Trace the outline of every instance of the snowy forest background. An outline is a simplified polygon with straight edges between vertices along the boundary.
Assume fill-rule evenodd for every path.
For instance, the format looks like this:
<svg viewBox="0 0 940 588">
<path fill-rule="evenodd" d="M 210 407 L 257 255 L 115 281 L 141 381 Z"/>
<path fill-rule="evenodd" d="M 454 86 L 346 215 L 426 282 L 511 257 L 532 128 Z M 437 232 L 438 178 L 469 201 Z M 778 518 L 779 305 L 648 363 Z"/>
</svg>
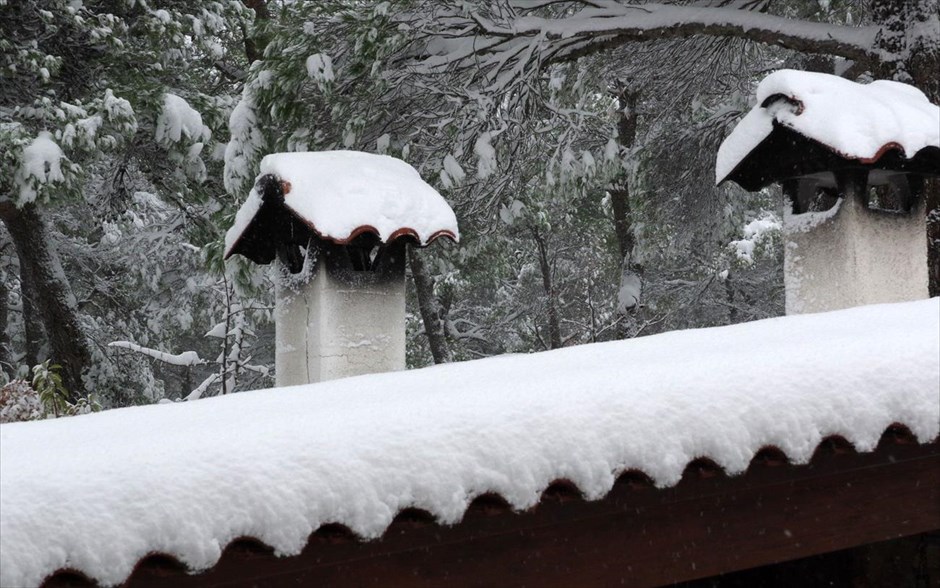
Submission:
<svg viewBox="0 0 940 588">
<path fill-rule="evenodd" d="M 44 399 L 16 418 L 220 394 L 273 384 L 272 274 L 237 259 L 221 261 L 222 236 L 251 187 L 262 155 L 276 151 L 354 149 L 393 155 L 409 162 L 454 205 L 461 227 L 462 242 L 415 251 L 409 257 L 409 367 L 654 334 L 667 330 L 735 323 L 783 314 L 781 194 L 775 189 L 751 195 L 733 186 L 713 187 L 716 147 L 746 111 L 757 80 L 781 67 L 830 72 L 854 79 L 893 78 L 915 84 L 938 102 L 937 57 L 940 44 L 936 0 L 683 0 L 638 6 L 612 0 L 323 0 L 308 2 L 281 0 L 0 0 L 0 371 L 0 384 L 25 377 Z M 24 394 L 28 384 L 4 387 L 5 395 Z"/>
</svg>

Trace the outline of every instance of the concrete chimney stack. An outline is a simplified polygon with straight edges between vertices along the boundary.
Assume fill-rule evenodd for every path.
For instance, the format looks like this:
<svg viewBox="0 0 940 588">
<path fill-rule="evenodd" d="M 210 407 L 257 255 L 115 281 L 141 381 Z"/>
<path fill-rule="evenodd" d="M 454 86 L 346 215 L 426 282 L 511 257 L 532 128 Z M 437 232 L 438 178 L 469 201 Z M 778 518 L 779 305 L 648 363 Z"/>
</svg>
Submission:
<svg viewBox="0 0 940 588">
<path fill-rule="evenodd" d="M 743 118 L 719 149 L 716 171 L 718 184 L 730 180 L 753 192 L 779 182 L 787 198 L 784 217 L 786 304 L 787 314 L 826 311 L 868 304 L 906 301 L 928 298 L 928 267 L 924 199 L 924 178 L 940 176 L 940 107 L 931 103 L 919 89 L 898 82 L 882 80 L 863 85 L 828 74 L 782 70 L 767 76 L 757 88 L 757 105 Z"/>
<path fill-rule="evenodd" d="M 226 236 L 226 258 L 238 253 L 259 264 L 276 263 L 275 354 L 276 385 L 283 387 L 370 373 L 405 369 L 405 259 L 408 246 L 426 246 L 439 237 L 459 238 L 455 215 L 445 200 L 406 163 L 391 157 L 349 151 L 270 154 L 263 159 L 256 183 Z"/>
</svg>

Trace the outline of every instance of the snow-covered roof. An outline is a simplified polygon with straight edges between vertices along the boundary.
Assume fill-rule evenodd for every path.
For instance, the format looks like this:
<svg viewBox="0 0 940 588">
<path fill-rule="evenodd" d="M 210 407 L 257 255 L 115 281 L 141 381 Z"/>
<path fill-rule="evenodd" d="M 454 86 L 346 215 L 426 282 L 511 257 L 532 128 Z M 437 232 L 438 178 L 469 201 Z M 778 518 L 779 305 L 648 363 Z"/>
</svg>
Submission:
<svg viewBox="0 0 940 588">
<path fill-rule="evenodd" d="M 668 333 L 635 340 L 587 345 L 537 354 L 510 356 L 287 388 L 256 391 L 186 403 L 133 407 L 66 419 L 0 425 L 0 586 L 34 585 L 59 568 L 74 568 L 107 585 L 122 582 L 140 559 L 154 552 L 170 554 L 195 570 L 214 566 L 226 544 L 239 537 L 256 537 L 283 555 L 300 553 L 312 531 L 327 523 L 340 523 L 364 538 L 379 538 L 399 511 L 412 506 L 428 511 L 444 523 L 459 522 L 472 498 L 494 491 L 516 509 L 531 508 L 551 481 L 569 479 L 591 500 L 607 495 L 619 473 L 639 469 L 661 487 L 676 484 L 689 462 L 707 456 L 732 475 L 741 473 L 760 449 L 774 445 L 795 462 L 806 463 L 826 436 L 841 435 L 860 451 L 872 451 L 887 426 L 902 423 L 923 443 L 936 439 L 940 425 L 940 299 L 924 301 L 864 307 L 824 314 L 791 316 L 726 327 Z"/>
<path fill-rule="evenodd" d="M 322 239 L 342 244 L 365 232 L 375 233 L 383 243 L 408 234 L 424 246 L 441 235 L 457 241 L 459 234 L 455 214 L 441 195 L 423 180 L 415 169 L 405 162 L 389 156 L 352 151 L 272 153 L 262 159 L 258 180 L 271 173 L 279 179 L 284 192 L 284 205 Z M 238 242 L 249 228 L 264 203 L 256 185 L 238 212 L 234 224 L 227 232 L 225 242 L 226 257 L 232 254 Z"/>
<path fill-rule="evenodd" d="M 757 87 L 755 106 L 739 123 L 719 147 L 716 164 L 716 179 L 718 183 L 728 179 L 758 146 L 768 138 L 777 126 L 782 126 L 822 145 L 844 158 L 867 164 L 876 162 L 889 150 L 900 150 L 905 158 L 910 159 L 926 148 L 940 149 L 940 107 L 933 105 L 919 89 L 899 82 L 880 80 L 863 85 L 834 75 L 790 70 L 781 70 L 767 76 Z M 788 100 L 770 100 L 778 95 Z"/>
</svg>

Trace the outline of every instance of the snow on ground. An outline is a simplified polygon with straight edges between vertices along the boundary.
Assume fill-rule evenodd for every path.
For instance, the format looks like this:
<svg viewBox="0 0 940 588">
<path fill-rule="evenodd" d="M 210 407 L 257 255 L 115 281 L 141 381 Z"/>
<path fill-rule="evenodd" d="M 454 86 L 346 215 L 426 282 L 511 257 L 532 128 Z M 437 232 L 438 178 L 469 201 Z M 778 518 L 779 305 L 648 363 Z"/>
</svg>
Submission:
<svg viewBox="0 0 940 588">
<path fill-rule="evenodd" d="M 863 160 L 875 158 L 884 146 L 895 143 L 901 146 L 906 157 L 911 157 L 927 146 L 940 147 L 940 107 L 933 105 L 921 91 L 910 85 L 881 79 L 868 84 L 859 84 L 834 75 L 790 70 L 781 70 L 767 76 L 758 86 L 756 94 L 757 104 L 740 122 L 719 148 L 716 165 L 716 178 L 719 183 L 772 132 L 774 122 L 781 124 L 842 154 L 847 158 Z M 779 93 L 802 103 L 802 111 L 785 103 L 777 102 L 765 108 L 761 106 L 767 98 Z"/>
<path fill-rule="evenodd" d="M 386 241 L 402 229 L 412 230 L 423 245 L 440 233 L 451 233 L 456 239 L 459 235 L 455 214 L 442 196 L 422 179 L 416 170 L 404 161 L 388 156 L 352 151 L 327 151 L 321 152 L 279 153 L 265 156 L 261 163 L 259 177 L 271 173 L 290 184 L 290 190 L 285 197 L 286 206 L 312 226 L 323 238 L 344 242 L 362 227 L 369 227 L 375 230 L 382 241 Z M 226 256 L 260 208 L 261 197 L 253 188 L 226 235 Z"/>
<path fill-rule="evenodd" d="M 727 327 L 674 332 L 629 341 L 595 344 L 530 355 L 513 355 L 404 372 L 371 375 L 297 387 L 256 391 L 186 403 L 127 408 L 72 418 L 0 425 L 0 585 L 31 586 L 58 568 L 73 567 L 108 585 L 123 581 L 139 559 L 154 551 L 170 553 L 196 570 L 213 566 L 227 543 L 240 536 L 255 536 L 284 554 L 298 554 L 311 532 L 324 523 L 340 522 L 365 538 L 379 537 L 400 509 L 412 506 L 428 510 L 444 523 L 456 523 L 474 496 L 496 491 L 519 510 L 533 506 L 551 481 L 568 477 L 592 500 L 606 495 L 620 471 L 641 469 L 661 487 L 677 483 L 688 461 L 707 455 L 732 474 L 743 472 L 758 449 L 774 444 L 796 462 L 806 462 L 824 436 L 841 434 L 861 451 L 872 451 L 885 428 L 896 421 L 907 425 L 922 443 L 937 438 L 940 421 L 940 299 L 864 307 L 824 314 L 785 317 Z"/>
</svg>

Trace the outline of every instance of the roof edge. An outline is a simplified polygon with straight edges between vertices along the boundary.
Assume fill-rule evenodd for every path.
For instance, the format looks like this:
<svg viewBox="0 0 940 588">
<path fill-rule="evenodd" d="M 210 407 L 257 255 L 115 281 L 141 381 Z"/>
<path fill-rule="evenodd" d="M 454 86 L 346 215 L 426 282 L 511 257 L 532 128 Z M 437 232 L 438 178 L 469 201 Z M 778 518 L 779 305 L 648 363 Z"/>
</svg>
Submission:
<svg viewBox="0 0 940 588">
<path fill-rule="evenodd" d="M 816 445 L 811 458 L 805 462 L 795 462 L 780 448 L 773 444 L 764 445 L 752 453 L 747 468 L 740 472 L 729 472 L 708 456 L 699 456 L 687 462 L 681 479 L 672 485 L 657 487 L 652 478 L 641 470 L 626 468 L 616 473 L 611 489 L 602 496 L 587 498 L 575 482 L 563 477 L 555 478 L 541 491 L 535 504 L 529 510 L 515 511 L 509 501 L 495 491 L 483 491 L 469 498 L 457 526 L 473 510 L 483 510 L 490 514 L 532 512 L 545 502 L 567 502 L 573 500 L 601 501 L 610 495 L 616 485 L 622 483 L 659 490 L 675 487 L 694 476 L 710 478 L 722 475 L 729 478 L 745 477 L 757 467 L 805 466 L 819 461 L 822 453 L 845 454 L 875 454 L 887 445 L 916 445 L 925 447 L 940 444 L 940 437 L 920 441 L 907 425 L 896 421 L 886 427 L 875 446 L 869 449 L 861 448 L 839 432 L 822 437 Z M 280 556 L 288 556 L 297 554 L 276 554 L 275 549 L 257 537 L 239 535 L 220 547 L 219 557 L 211 567 L 193 570 L 174 554 L 157 551 L 150 552 L 140 557 L 133 571 L 121 583 L 127 583 L 147 563 L 156 563 L 161 577 L 174 572 L 191 575 L 209 572 L 216 567 L 228 551 L 246 543 L 260 547 L 263 551 Z M 439 520 L 419 504 L 401 508 L 379 537 L 361 537 L 340 521 L 323 523 L 312 531 L 303 550 L 309 548 L 312 538 L 317 535 L 325 535 L 339 540 L 370 541 L 382 539 L 395 522 L 408 521 L 451 526 Z M 97 581 L 80 570 L 72 568 L 60 568 L 47 575 L 40 584 L 44 587 L 61 586 L 75 586 L 75 580 L 97 587 Z"/>
</svg>

